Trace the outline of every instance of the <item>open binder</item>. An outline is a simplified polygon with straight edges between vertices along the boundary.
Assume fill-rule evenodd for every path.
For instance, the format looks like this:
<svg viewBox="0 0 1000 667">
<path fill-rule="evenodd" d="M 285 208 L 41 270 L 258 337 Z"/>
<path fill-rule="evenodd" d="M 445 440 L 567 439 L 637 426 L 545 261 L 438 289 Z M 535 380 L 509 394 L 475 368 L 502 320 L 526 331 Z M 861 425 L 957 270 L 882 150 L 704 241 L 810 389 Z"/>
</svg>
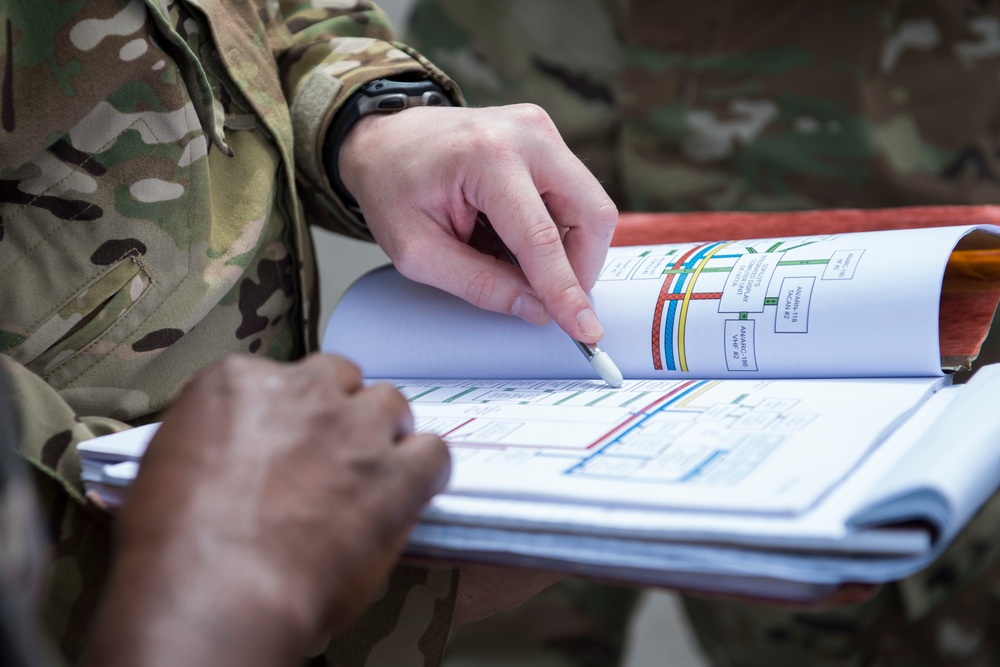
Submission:
<svg viewBox="0 0 1000 667">
<path fill-rule="evenodd" d="M 618 390 L 604 386 L 560 331 L 481 311 L 384 267 L 358 280 L 335 308 L 322 348 L 356 360 L 370 381 L 391 381 L 410 399 L 418 429 L 437 432 L 452 445 L 452 482 L 424 511 L 406 549 L 411 555 L 549 569 L 618 581 L 800 601 L 824 599 L 851 583 L 876 584 L 905 577 L 932 562 L 1000 485 L 1000 366 L 975 366 L 1000 296 L 1000 216 L 990 207 L 948 208 L 765 214 L 624 215 L 593 299 L 607 333 L 601 344 L 622 368 L 627 382 Z M 89 488 L 110 498 L 128 486 L 129 471 L 108 467 L 118 461 L 139 459 L 152 430 L 136 430 L 80 444 Z"/>
</svg>

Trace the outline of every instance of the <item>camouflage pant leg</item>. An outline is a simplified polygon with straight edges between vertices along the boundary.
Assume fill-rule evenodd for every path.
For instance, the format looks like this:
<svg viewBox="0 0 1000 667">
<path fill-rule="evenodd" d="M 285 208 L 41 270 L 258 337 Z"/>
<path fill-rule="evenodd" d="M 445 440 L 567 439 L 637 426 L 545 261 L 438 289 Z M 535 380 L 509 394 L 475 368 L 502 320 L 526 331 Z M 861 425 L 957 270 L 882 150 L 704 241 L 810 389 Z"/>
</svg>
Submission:
<svg viewBox="0 0 1000 667">
<path fill-rule="evenodd" d="M 91 511 L 69 497 L 59 484 L 33 468 L 36 489 L 51 541 L 51 550 L 47 590 L 41 606 L 41 627 L 44 635 L 48 637 L 66 664 L 78 664 L 89 632 L 91 620 L 107 580 L 111 562 L 112 523 L 109 516 L 96 511 Z"/>
<path fill-rule="evenodd" d="M 636 589 L 601 584 L 575 579 L 567 579 L 549 588 L 512 610 L 454 629 L 443 667 L 456 664 L 475 664 L 516 665 L 524 667 L 613 667 L 619 663 L 624 652 L 629 620 L 639 594 Z"/>
<path fill-rule="evenodd" d="M 683 600 L 699 641 L 713 664 L 719 667 L 767 666 L 852 667 L 981 667 L 1000 664 L 1000 493 L 994 495 L 937 561 L 928 568 L 907 580 L 883 587 L 875 597 L 863 603 L 819 610 L 797 610 L 689 596 Z"/>
</svg>

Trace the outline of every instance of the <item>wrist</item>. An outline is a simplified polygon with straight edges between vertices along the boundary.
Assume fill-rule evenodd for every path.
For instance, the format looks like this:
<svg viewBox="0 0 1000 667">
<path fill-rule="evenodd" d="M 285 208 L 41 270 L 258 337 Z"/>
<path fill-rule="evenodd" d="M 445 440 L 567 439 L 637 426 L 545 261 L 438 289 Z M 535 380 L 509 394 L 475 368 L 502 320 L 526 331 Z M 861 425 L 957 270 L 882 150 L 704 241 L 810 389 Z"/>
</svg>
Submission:
<svg viewBox="0 0 1000 667">
<path fill-rule="evenodd" d="M 386 121 L 392 122 L 391 117 L 368 116 L 358 120 L 353 126 L 350 132 L 342 141 L 336 156 L 339 189 L 334 189 L 350 210 L 361 216 L 360 207 L 352 193 L 360 190 L 359 182 L 364 180 L 363 172 L 367 166 L 374 166 L 373 152 L 380 149 L 378 136 L 386 131 L 379 127 Z"/>
<path fill-rule="evenodd" d="M 90 664 L 112 667 L 129 664 L 155 665 L 205 665 L 226 664 L 259 665 L 292 664 L 304 657 L 317 615 L 306 600 L 299 600 L 294 587 L 286 587 L 264 567 L 253 567 L 254 556 L 241 553 L 227 555 L 215 545 L 204 544 L 213 554 L 210 559 L 202 558 L 186 549 L 125 546 L 118 553 L 88 654 Z"/>
<path fill-rule="evenodd" d="M 357 201 L 345 183 L 344 173 L 341 167 L 341 152 L 349 136 L 370 116 L 393 113 L 417 106 L 452 106 L 442 87 L 432 80 L 400 81 L 389 79 L 377 79 L 366 84 L 349 97 L 333 119 L 324 141 L 323 158 L 329 181 L 334 192 L 344 203 L 348 209 L 360 214 Z"/>
</svg>

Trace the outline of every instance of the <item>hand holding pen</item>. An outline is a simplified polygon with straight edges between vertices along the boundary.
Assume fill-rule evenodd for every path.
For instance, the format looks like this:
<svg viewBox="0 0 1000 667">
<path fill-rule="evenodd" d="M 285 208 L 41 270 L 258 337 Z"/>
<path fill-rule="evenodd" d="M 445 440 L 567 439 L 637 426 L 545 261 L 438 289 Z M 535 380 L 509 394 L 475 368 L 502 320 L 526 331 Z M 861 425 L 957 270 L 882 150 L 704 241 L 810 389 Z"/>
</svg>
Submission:
<svg viewBox="0 0 1000 667">
<path fill-rule="evenodd" d="M 617 220 L 617 208 L 594 176 L 565 145 L 547 114 L 535 105 L 521 104 L 491 108 L 418 107 L 395 114 L 366 116 L 359 121 L 345 139 L 339 154 L 339 171 L 346 189 L 358 202 L 373 236 L 404 276 L 451 293 L 485 309 L 514 315 L 539 325 L 553 319 L 573 340 L 593 347 L 605 332 L 587 296 L 602 268 Z M 479 211 L 485 213 L 520 265 L 501 262 L 470 244 Z"/>
<path fill-rule="evenodd" d="M 571 338 L 601 378 L 610 386 L 616 388 L 620 387 L 623 382 L 622 374 L 617 366 L 606 352 L 600 349 L 596 343 L 586 343 Z M 499 251 L 512 265 L 519 267 L 520 265 L 516 257 L 510 250 L 496 232 L 492 225 L 484 214 L 480 213 L 477 217 L 477 222 L 488 235 Z"/>
</svg>

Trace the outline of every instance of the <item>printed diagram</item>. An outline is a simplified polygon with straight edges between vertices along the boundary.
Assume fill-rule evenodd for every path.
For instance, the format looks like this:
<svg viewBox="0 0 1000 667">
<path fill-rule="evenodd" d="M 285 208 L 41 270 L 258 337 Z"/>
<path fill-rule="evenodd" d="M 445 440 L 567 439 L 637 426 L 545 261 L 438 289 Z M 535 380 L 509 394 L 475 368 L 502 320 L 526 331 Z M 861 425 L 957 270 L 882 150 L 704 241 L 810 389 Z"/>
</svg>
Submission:
<svg viewBox="0 0 1000 667">
<path fill-rule="evenodd" d="M 603 479 L 627 479 L 634 483 L 691 485 L 718 488 L 736 486 L 760 466 L 793 435 L 809 427 L 816 420 L 816 414 L 803 409 L 798 399 L 781 396 L 766 396 L 749 392 L 726 395 L 727 389 L 712 381 L 684 382 L 662 401 L 568 468 L 564 474 Z"/>
<path fill-rule="evenodd" d="M 595 381 L 432 380 L 401 380 L 396 385 L 414 407 L 418 430 L 433 432 L 460 443 L 571 450 L 586 450 L 652 407 L 685 386 L 683 382 L 664 380 L 628 382 L 628 389 L 612 390 Z M 553 444 L 552 433 L 558 433 L 557 444 Z"/>
<path fill-rule="evenodd" d="M 739 483 L 793 435 L 801 432 L 813 423 L 817 414 L 801 407 L 799 399 L 771 393 L 769 382 L 752 390 L 749 384 L 724 384 L 717 381 L 629 381 L 620 389 L 602 389 L 587 381 L 425 380 L 396 380 L 396 385 L 410 401 L 418 431 L 436 433 L 451 443 L 453 457 L 467 467 L 474 462 L 485 470 L 541 468 L 559 476 L 629 481 L 636 483 L 728 487 Z"/>
<path fill-rule="evenodd" d="M 724 318 L 721 350 L 729 371 L 758 371 L 755 344 L 759 333 L 766 331 L 779 335 L 807 334 L 817 281 L 853 280 L 864 251 L 857 249 L 832 249 L 824 256 L 825 241 L 833 237 L 708 243 L 669 250 L 660 256 L 649 250 L 632 257 L 615 257 L 603 270 L 600 280 L 663 280 L 652 316 L 650 338 L 654 370 L 688 371 L 688 331 L 692 316 Z"/>
</svg>

